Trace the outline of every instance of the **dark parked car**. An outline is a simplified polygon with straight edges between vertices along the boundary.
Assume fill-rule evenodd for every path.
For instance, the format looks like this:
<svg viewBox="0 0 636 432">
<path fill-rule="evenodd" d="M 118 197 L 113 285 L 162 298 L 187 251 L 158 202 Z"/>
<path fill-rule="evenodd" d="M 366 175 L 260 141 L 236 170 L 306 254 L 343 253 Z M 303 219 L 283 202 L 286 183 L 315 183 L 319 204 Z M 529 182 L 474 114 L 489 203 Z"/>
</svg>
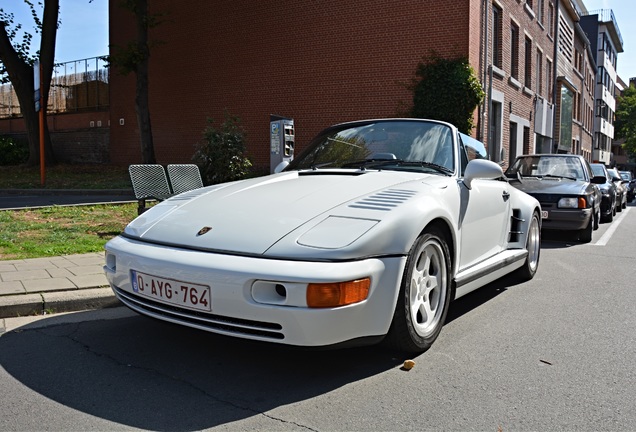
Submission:
<svg viewBox="0 0 636 432">
<path fill-rule="evenodd" d="M 505 174 L 512 185 L 536 198 L 540 202 L 542 210 L 542 230 L 568 230 L 577 232 L 579 240 L 583 242 L 591 242 L 593 230 L 597 229 L 600 219 L 601 193 L 597 185 L 605 183 L 606 178 L 602 176 L 594 176 L 589 163 L 581 155 L 559 154 L 536 154 L 519 156 L 507 170 Z"/>
<path fill-rule="evenodd" d="M 618 171 L 624 181 L 626 182 L 625 185 L 627 188 L 627 202 L 633 201 L 635 196 L 636 190 L 636 179 L 634 179 L 632 173 L 629 171 Z"/>
<path fill-rule="evenodd" d="M 615 185 L 605 165 L 600 163 L 590 164 L 594 176 L 602 176 L 606 179 L 605 183 L 598 185 L 602 195 L 601 204 L 601 221 L 611 222 L 616 214 L 617 193 Z"/>
<path fill-rule="evenodd" d="M 617 189 L 617 199 L 616 208 L 619 213 L 622 209 L 626 208 L 627 198 L 627 188 L 625 183 L 620 175 L 616 169 L 607 169 Z"/>
</svg>

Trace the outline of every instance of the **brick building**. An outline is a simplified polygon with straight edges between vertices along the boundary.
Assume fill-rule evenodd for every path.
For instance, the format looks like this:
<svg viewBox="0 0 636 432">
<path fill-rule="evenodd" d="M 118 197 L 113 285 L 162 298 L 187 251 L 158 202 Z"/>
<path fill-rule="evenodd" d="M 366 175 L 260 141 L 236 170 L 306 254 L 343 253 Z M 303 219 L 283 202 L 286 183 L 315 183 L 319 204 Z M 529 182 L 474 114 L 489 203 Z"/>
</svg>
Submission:
<svg viewBox="0 0 636 432">
<path fill-rule="evenodd" d="M 478 73 L 488 95 L 486 102 L 475 114 L 478 121 L 474 135 L 488 144 L 494 160 L 507 162 L 518 154 L 536 151 L 536 144 L 551 143 L 553 106 L 551 102 L 554 58 L 554 3 L 549 0 L 450 0 L 442 2 L 430 0 L 390 2 L 377 0 L 355 1 L 281 1 L 274 4 L 241 0 L 187 0 L 178 4 L 168 0 L 152 1 L 152 13 L 161 13 L 163 22 L 151 30 L 150 37 L 155 43 L 151 53 L 150 74 L 150 107 L 156 156 L 159 163 L 190 161 L 210 117 L 219 125 L 226 110 L 240 118 L 247 132 L 248 151 L 257 167 L 269 167 L 269 115 L 274 114 L 295 118 L 297 152 L 322 128 L 337 122 L 366 118 L 397 116 L 412 103 L 412 95 L 406 87 L 414 77 L 417 64 L 433 50 L 446 58 L 466 57 Z M 110 160 L 121 165 L 141 161 L 134 103 L 134 76 L 121 76 L 112 69 L 110 80 Z M 110 0 L 110 45 L 123 46 L 134 38 L 133 15 L 119 7 L 120 1 Z"/>
<path fill-rule="evenodd" d="M 585 12 L 585 8 L 579 0 L 571 2 L 560 2 L 558 9 L 558 32 L 556 90 L 556 112 L 554 152 L 582 154 L 588 161 L 592 162 L 593 120 L 594 95 L 595 89 L 596 59 L 592 52 L 590 42 L 580 25 L 580 18 Z"/>
</svg>

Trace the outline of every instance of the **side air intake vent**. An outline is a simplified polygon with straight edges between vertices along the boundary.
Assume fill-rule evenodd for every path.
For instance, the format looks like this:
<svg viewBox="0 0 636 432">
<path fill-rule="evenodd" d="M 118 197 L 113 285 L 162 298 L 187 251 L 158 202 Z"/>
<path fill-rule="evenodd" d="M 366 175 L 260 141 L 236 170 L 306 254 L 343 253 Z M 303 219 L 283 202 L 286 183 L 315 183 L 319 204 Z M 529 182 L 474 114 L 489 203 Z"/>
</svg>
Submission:
<svg viewBox="0 0 636 432">
<path fill-rule="evenodd" d="M 389 211 L 397 207 L 411 198 L 416 195 L 416 191 L 396 189 L 390 189 L 366 197 L 353 203 L 348 207 L 353 208 L 357 208 L 370 210 Z"/>
</svg>

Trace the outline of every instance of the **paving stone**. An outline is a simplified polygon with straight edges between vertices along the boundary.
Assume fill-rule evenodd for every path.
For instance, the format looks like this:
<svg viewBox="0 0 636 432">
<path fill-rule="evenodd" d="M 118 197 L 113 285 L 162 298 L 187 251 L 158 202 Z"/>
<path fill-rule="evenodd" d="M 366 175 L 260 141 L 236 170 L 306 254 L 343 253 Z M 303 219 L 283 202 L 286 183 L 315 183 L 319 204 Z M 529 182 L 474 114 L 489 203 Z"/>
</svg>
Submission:
<svg viewBox="0 0 636 432">
<path fill-rule="evenodd" d="M 28 280 L 23 280 L 22 282 L 24 285 L 26 292 L 31 293 L 50 291 L 69 290 L 73 290 L 77 289 L 76 285 L 72 281 L 67 278 L 49 278 L 44 279 Z"/>
<path fill-rule="evenodd" d="M 36 270 L 27 270 L 14 272 L 10 272 L 0 273 L 0 279 L 5 282 L 12 281 L 20 280 L 24 281 L 29 280 L 33 280 L 50 278 L 50 276 L 45 269 L 38 269 Z"/>
<path fill-rule="evenodd" d="M 8 265 L 3 262 L 3 264 L 0 264 L 0 273 L 7 272 L 13 272 L 17 271 L 16 267 L 13 265 Z"/>
<path fill-rule="evenodd" d="M 19 271 L 29 271 L 42 269 L 57 268 L 57 266 L 48 259 L 30 259 L 23 263 L 18 263 L 14 264 L 15 268 Z"/>
<path fill-rule="evenodd" d="M 68 278 L 73 276 L 75 275 L 68 270 L 69 269 L 63 268 L 57 268 L 53 269 L 47 269 L 47 271 L 52 278 Z"/>
<path fill-rule="evenodd" d="M 0 295 L 21 294 L 25 294 L 26 291 L 23 285 L 20 281 L 11 281 L 7 282 L 0 282 Z"/>
<path fill-rule="evenodd" d="M 101 266 L 91 265 L 85 265 L 83 266 L 70 267 L 66 269 L 76 276 L 90 275 L 95 274 L 102 274 L 105 272 Z"/>
<path fill-rule="evenodd" d="M 105 275 L 103 272 L 99 274 L 82 275 L 69 277 L 68 279 L 74 283 L 77 288 L 81 289 L 88 288 L 101 287 L 105 287 L 109 286 L 108 280 L 107 280 Z"/>
</svg>

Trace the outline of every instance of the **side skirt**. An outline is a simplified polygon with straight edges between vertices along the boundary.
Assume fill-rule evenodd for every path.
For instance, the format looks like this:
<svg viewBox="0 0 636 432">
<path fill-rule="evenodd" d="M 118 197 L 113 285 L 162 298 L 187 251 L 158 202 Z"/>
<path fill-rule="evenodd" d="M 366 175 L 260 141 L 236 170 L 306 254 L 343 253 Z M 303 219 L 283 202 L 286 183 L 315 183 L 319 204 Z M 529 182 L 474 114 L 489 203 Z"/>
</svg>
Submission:
<svg viewBox="0 0 636 432">
<path fill-rule="evenodd" d="M 461 297 L 476 289 L 496 280 L 507 274 L 519 268 L 523 265 L 528 253 L 527 249 L 517 249 L 513 250 L 506 250 L 476 265 L 461 271 L 455 277 L 455 285 L 456 287 L 455 298 Z"/>
</svg>

